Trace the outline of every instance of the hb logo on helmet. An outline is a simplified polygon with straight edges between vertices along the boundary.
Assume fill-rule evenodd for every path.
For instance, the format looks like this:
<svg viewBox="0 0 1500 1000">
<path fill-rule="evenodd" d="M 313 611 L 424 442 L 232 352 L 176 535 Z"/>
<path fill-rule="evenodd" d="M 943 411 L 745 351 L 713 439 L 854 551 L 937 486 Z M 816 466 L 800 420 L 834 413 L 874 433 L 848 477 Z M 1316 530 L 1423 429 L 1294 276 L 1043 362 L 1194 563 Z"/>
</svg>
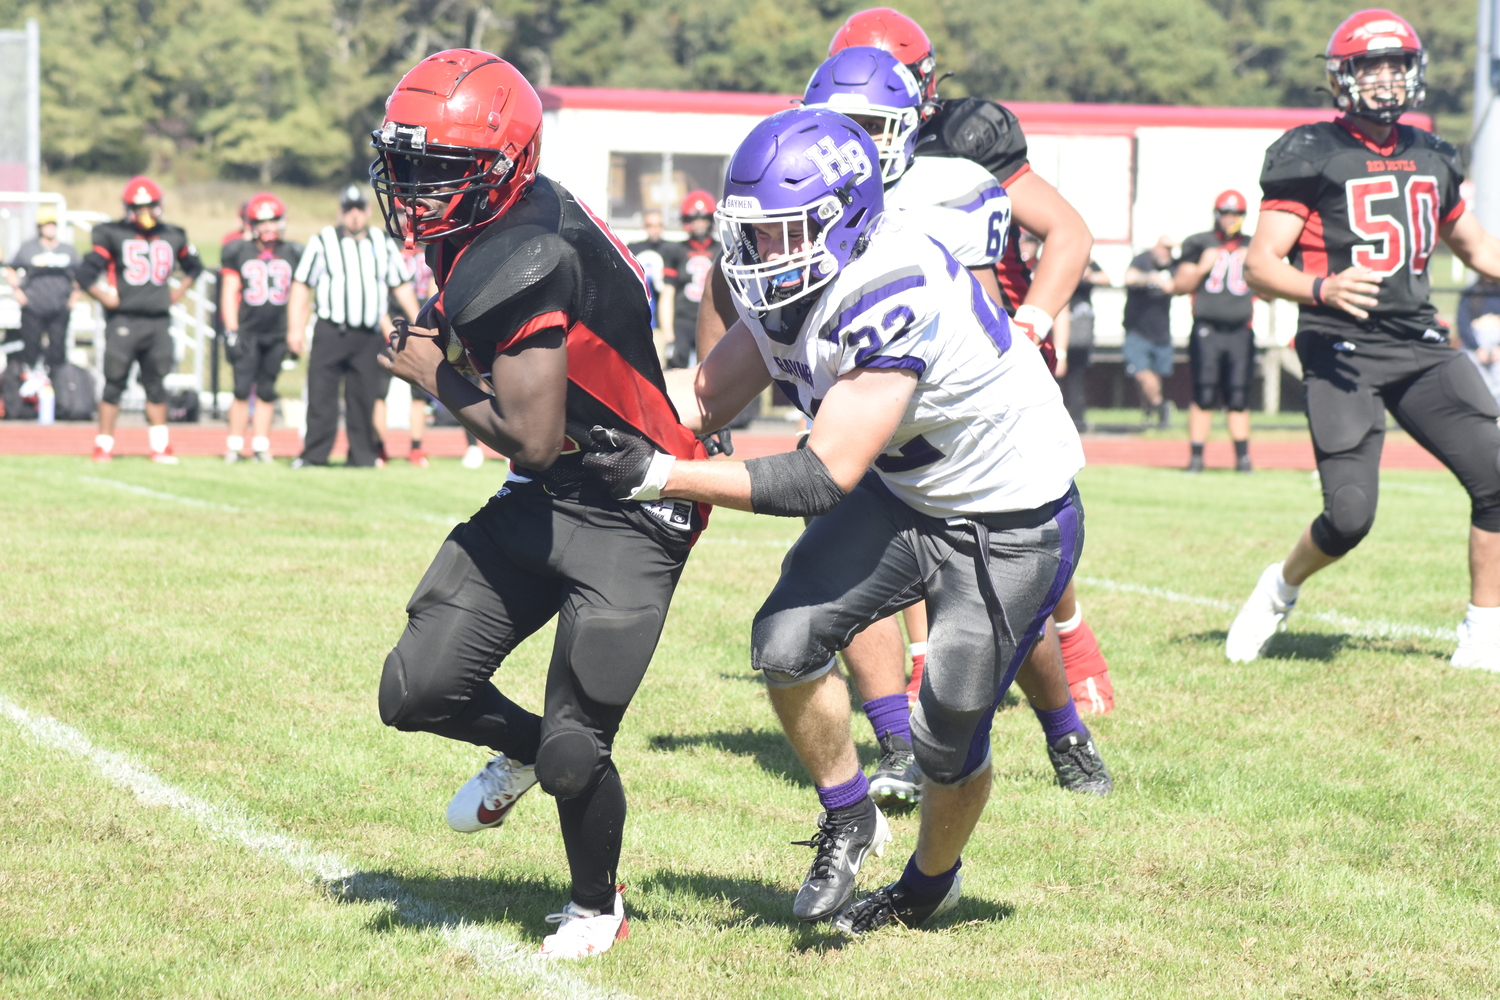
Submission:
<svg viewBox="0 0 1500 1000">
<path fill-rule="evenodd" d="M 863 181 L 873 173 L 870 161 L 858 142 L 852 139 L 837 147 L 832 138 L 825 136 L 806 151 L 806 155 L 817 165 L 825 182 L 830 185 L 835 185 L 841 177 L 853 173 L 857 181 Z"/>
</svg>

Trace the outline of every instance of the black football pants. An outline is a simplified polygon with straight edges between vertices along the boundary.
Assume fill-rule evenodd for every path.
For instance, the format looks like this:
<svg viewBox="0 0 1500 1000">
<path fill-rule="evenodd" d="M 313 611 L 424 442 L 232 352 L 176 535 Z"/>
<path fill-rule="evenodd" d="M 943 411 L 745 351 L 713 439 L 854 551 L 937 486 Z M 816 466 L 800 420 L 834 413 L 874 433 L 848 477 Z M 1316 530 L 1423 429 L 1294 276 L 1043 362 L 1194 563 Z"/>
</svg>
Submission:
<svg viewBox="0 0 1500 1000">
<path fill-rule="evenodd" d="M 319 319 L 315 326 L 304 397 L 307 402 L 307 428 L 302 458 L 307 464 L 322 465 L 327 464 L 337 433 L 339 410 L 339 384 L 344 383 L 345 420 L 348 443 L 347 464 L 351 466 L 374 466 L 378 454 L 373 424 L 374 395 L 381 371 L 376 359 L 384 343 L 376 329 L 343 326 Z"/>
<path fill-rule="evenodd" d="M 1404 430 L 1455 474 L 1471 497 L 1471 523 L 1483 530 L 1500 533 L 1500 410 L 1470 359 L 1442 342 L 1391 339 L 1372 343 L 1354 343 L 1308 332 L 1297 336 L 1297 350 L 1303 366 L 1307 411 L 1325 503 L 1323 512 L 1310 526 L 1314 542 L 1326 555 L 1342 556 L 1359 544 L 1372 527 L 1378 501 L 1379 465 L 1385 432 L 1384 411 L 1388 410 Z"/>
<path fill-rule="evenodd" d="M 627 805 L 611 755 L 612 743 L 628 705 L 645 675 L 689 549 L 689 536 L 658 521 L 638 505 L 604 500 L 588 503 L 551 496 L 538 483 L 511 483 L 467 522 L 453 529 L 408 603 L 408 627 L 385 663 L 378 696 L 382 721 L 402 731 L 424 731 L 494 749 L 524 764 L 535 764 L 539 785 L 555 797 L 572 878 L 572 899 L 581 906 L 602 908 L 612 903 Z M 510 701 L 490 681 L 515 646 L 556 616 L 557 626 L 540 717 Z"/>
</svg>

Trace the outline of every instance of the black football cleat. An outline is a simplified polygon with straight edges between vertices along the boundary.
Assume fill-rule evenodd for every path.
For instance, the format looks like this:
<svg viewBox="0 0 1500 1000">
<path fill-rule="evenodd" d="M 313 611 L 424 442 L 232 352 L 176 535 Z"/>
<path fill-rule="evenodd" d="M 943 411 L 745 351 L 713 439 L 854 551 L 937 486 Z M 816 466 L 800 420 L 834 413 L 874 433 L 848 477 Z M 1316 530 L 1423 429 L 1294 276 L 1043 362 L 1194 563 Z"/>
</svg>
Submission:
<svg viewBox="0 0 1500 1000">
<path fill-rule="evenodd" d="M 846 908 L 834 921 L 835 929 L 847 935 L 856 937 L 894 923 L 910 928 L 918 927 L 928 920 L 953 910 L 960 899 L 962 875 L 957 873 L 948 891 L 941 898 L 918 901 L 899 880 L 881 889 Z"/>
<path fill-rule="evenodd" d="M 1188 473 L 1202 473 L 1205 469 L 1203 456 L 1195 454 L 1190 457 L 1190 461 L 1184 471 Z"/>
<path fill-rule="evenodd" d="M 1065 735 L 1048 746 L 1048 754 L 1057 776 L 1058 785 L 1069 791 L 1102 795 L 1109 794 L 1113 788 L 1113 781 L 1090 736 L 1080 730 Z"/>
<path fill-rule="evenodd" d="M 881 857 L 891 836 L 885 817 L 868 798 L 862 806 L 820 814 L 818 832 L 809 840 L 792 842 L 816 849 L 815 859 L 793 903 L 794 914 L 800 921 L 811 923 L 831 917 L 846 906 L 854 895 L 856 876 L 870 851 Z"/>
<path fill-rule="evenodd" d="M 921 774 L 910 742 L 901 736 L 892 734 L 880 740 L 881 756 L 876 768 L 870 779 L 870 796 L 881 809 L 914 807 L 919 801 Z"/>
</svg>

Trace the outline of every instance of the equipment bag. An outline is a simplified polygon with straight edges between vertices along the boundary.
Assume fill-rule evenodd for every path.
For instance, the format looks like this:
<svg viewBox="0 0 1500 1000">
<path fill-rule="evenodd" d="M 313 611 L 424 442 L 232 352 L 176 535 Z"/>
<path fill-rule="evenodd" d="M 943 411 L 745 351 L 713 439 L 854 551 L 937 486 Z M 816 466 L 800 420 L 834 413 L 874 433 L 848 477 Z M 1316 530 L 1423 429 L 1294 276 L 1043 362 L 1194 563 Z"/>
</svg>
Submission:
<svg viewBox="0 0 1500 1000">
<path fill-rule="evenodd" d="M 76 365 L 65 363 L 50 374 L 55 394 L 55 419 L 71 421 L 91 421 L 96 415 L 95 385 L 92 373 Z"/>
</svg>

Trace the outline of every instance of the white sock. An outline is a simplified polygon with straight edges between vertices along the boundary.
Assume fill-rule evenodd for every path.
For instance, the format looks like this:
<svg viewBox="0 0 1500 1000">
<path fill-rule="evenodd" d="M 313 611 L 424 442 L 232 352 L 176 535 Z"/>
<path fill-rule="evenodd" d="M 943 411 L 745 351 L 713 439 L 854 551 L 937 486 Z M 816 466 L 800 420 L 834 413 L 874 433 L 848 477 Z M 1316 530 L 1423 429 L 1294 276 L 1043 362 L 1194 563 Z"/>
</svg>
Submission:
<svg viewBox="0 0 1500 1000">
<path fill-rule="evenodd" d="M 148 440 L 151 451 L 159 453 L 165 451 L 169 442 L 169 429 L 167 425 L 153 425 L 148 428 Z"/>
<path fill-rule="evenodd" d="M 1500 630 L 1500 607 L 1478 607 L 1470 603 L 1467 607 L 1466 619 L 1471 625 L 1488 630 Z"/>
<path fill-rule="evenodd" d="M 925 655 L 928 648 L 928 641 L 910 643 L 908 647 L 908 653 L 910 656 Z"/>
<path fill-rule="evenodd" d="M 230 435 L 226 439 L 226 447 L 228 451 L 235 454 L 239 454 L 243 451 L 244 445 L 244 436 Z"/>
<path fill-rule="evenodd" d="M 254 436 L 252 439 L 252 450 L 256 453 L 260 453 L 269 451 L 270 443 L 268 437 L 262 436 Z"/>
<path fill-rule="evenodd" d="M 1075 604 L 1075 614 L 1069 619 L 1065 621 L 1054 620 L 1056 629 L 1059 634 L 1067 634 L 1077 629 L 1082 623 L 1082 617 L 1081 604 Z"/>
<path fill-rule="evenodd" d="M 103 450 L 107 453 L 112 452 L 115 441 L 114 437 L 110 435 L 100 434 L 96 436 L 95 445 Z"/>
<path fill-rule="evenodd" d="M 1294 604 L 1300 591 L 1300 585 L 1295 586 L 1286 582 L 1282 570 L 1279 566 L 1276 579 L 1277 597 L 1283 603 L 1289 605 Z"/>
</svg>

